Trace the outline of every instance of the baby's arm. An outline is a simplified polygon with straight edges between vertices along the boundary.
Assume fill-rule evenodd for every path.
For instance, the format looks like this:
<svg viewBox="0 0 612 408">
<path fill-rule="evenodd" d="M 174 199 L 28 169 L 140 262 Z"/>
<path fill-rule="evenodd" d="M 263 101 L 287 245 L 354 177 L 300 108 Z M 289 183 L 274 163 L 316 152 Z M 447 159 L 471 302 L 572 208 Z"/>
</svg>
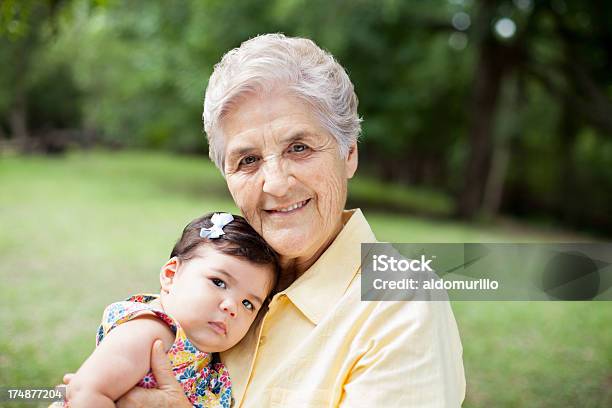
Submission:
<svg viewBox="0 0 612 408">
<path fill-rule="evenodd" d="M 86 407 L 115 407 L 114 402 L 133 387 L 148 373 L 150 366 L 152 344 L 157 339 L 162 339 L 166 351 L 174 341 L 175 336 L 167 325 L 153 316 L 144 315 L 122 324 L 110 331 L 92 354 L 83 364 L 70 382 L 67 392 L 67 399 L 73 408 Z"/>
</svg>

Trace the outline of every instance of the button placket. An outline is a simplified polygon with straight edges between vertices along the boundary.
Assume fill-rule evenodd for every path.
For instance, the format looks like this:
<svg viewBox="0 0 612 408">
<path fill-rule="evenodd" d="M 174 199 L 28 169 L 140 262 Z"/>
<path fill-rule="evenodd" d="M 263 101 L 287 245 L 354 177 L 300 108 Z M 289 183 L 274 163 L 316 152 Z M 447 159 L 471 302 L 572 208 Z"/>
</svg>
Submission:
<svg viewBox="0 0 612 408">
<path fill-rule="evenodd" d="M 281 294 L 277 297 L 273 298 L 271 302 L 269 303 L 267 312 L 262 321 L 261 326 L 259 333 L 258 344 L 258 348 L 265 344 L 267 337 L 265 334 L 266 332 L 266 324 L 267 320 L 272 313 L 278 308 L 280 301 L 286 297 L 286 294 Z"/>
</svg>

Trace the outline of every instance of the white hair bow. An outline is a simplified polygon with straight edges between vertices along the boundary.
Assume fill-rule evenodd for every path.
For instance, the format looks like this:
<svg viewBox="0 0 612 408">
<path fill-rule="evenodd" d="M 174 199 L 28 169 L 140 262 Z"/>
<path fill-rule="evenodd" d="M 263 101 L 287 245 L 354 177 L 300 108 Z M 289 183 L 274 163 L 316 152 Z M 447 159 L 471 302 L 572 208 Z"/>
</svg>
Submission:
<svg viewBox="0 0 612 408">
<path fill-rule="evenodd" d="M 228 213 L 215 213 L 211 218 L 212 223 L 213 221 L 213 226 L 209 228 L 201 228 L 200 233 L 200 237 L 204 238 L 215 239 L 225 234 L 222 228 L 234 220 L 233 216 Z"/>
</svg>

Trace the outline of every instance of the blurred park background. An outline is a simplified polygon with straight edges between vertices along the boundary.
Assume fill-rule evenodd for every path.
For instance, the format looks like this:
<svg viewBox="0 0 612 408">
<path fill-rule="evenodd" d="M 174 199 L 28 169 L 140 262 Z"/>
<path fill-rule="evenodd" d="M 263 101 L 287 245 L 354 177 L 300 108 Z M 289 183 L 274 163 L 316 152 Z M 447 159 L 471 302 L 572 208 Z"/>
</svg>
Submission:
<svg viewBox="0 0 612 408">
<path fill-rule="evenodd" d="M 406 0 L 304 1 L 132 0 L 1 0 L 0 13 L 0 386 L 48 386 L 60 382 L 63 372 L 74 371 L 91 351 L 103 306 L 133 293 L 158 290 L 157 273 L 186 222 L 207 211 L 237 211 L 219 173 L 209 161 L 200 117 L 206 80 L 223 53 L 258 33 L 273 32 L 309 37 L 331 52 L 347 70 L 356 87 L 363 121 L 359 174 L 350 184 L 349 207 L 362 207 L 380 240 L 403 242 L 543 242 L 608 240 L 612 235 L 612 4 L 607 0 Z M 612 307 L 606 302 L 457 302 L 453 305 L 462 335 L 468 388 L 465 407 L 600 407 L 612 405 Z"/>
</svg>

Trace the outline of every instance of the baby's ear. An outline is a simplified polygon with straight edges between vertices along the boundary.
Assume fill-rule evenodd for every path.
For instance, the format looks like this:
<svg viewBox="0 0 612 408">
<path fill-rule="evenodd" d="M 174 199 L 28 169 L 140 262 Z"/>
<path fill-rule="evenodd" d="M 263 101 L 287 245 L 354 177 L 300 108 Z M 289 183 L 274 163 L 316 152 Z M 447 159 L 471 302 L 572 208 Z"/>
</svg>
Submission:
<svg viewBox="0 0 612 408">
<path fill-rule="evenodd" d="M 177 257 L 173 257 L 165 263 L 162 267 L 160 271 L 160 276 L 161 292 L 169 293 L 170 289 L 173 284 L 174 280 L 178 267 L 178 262 L 179 262 Z"/>
</svg>

